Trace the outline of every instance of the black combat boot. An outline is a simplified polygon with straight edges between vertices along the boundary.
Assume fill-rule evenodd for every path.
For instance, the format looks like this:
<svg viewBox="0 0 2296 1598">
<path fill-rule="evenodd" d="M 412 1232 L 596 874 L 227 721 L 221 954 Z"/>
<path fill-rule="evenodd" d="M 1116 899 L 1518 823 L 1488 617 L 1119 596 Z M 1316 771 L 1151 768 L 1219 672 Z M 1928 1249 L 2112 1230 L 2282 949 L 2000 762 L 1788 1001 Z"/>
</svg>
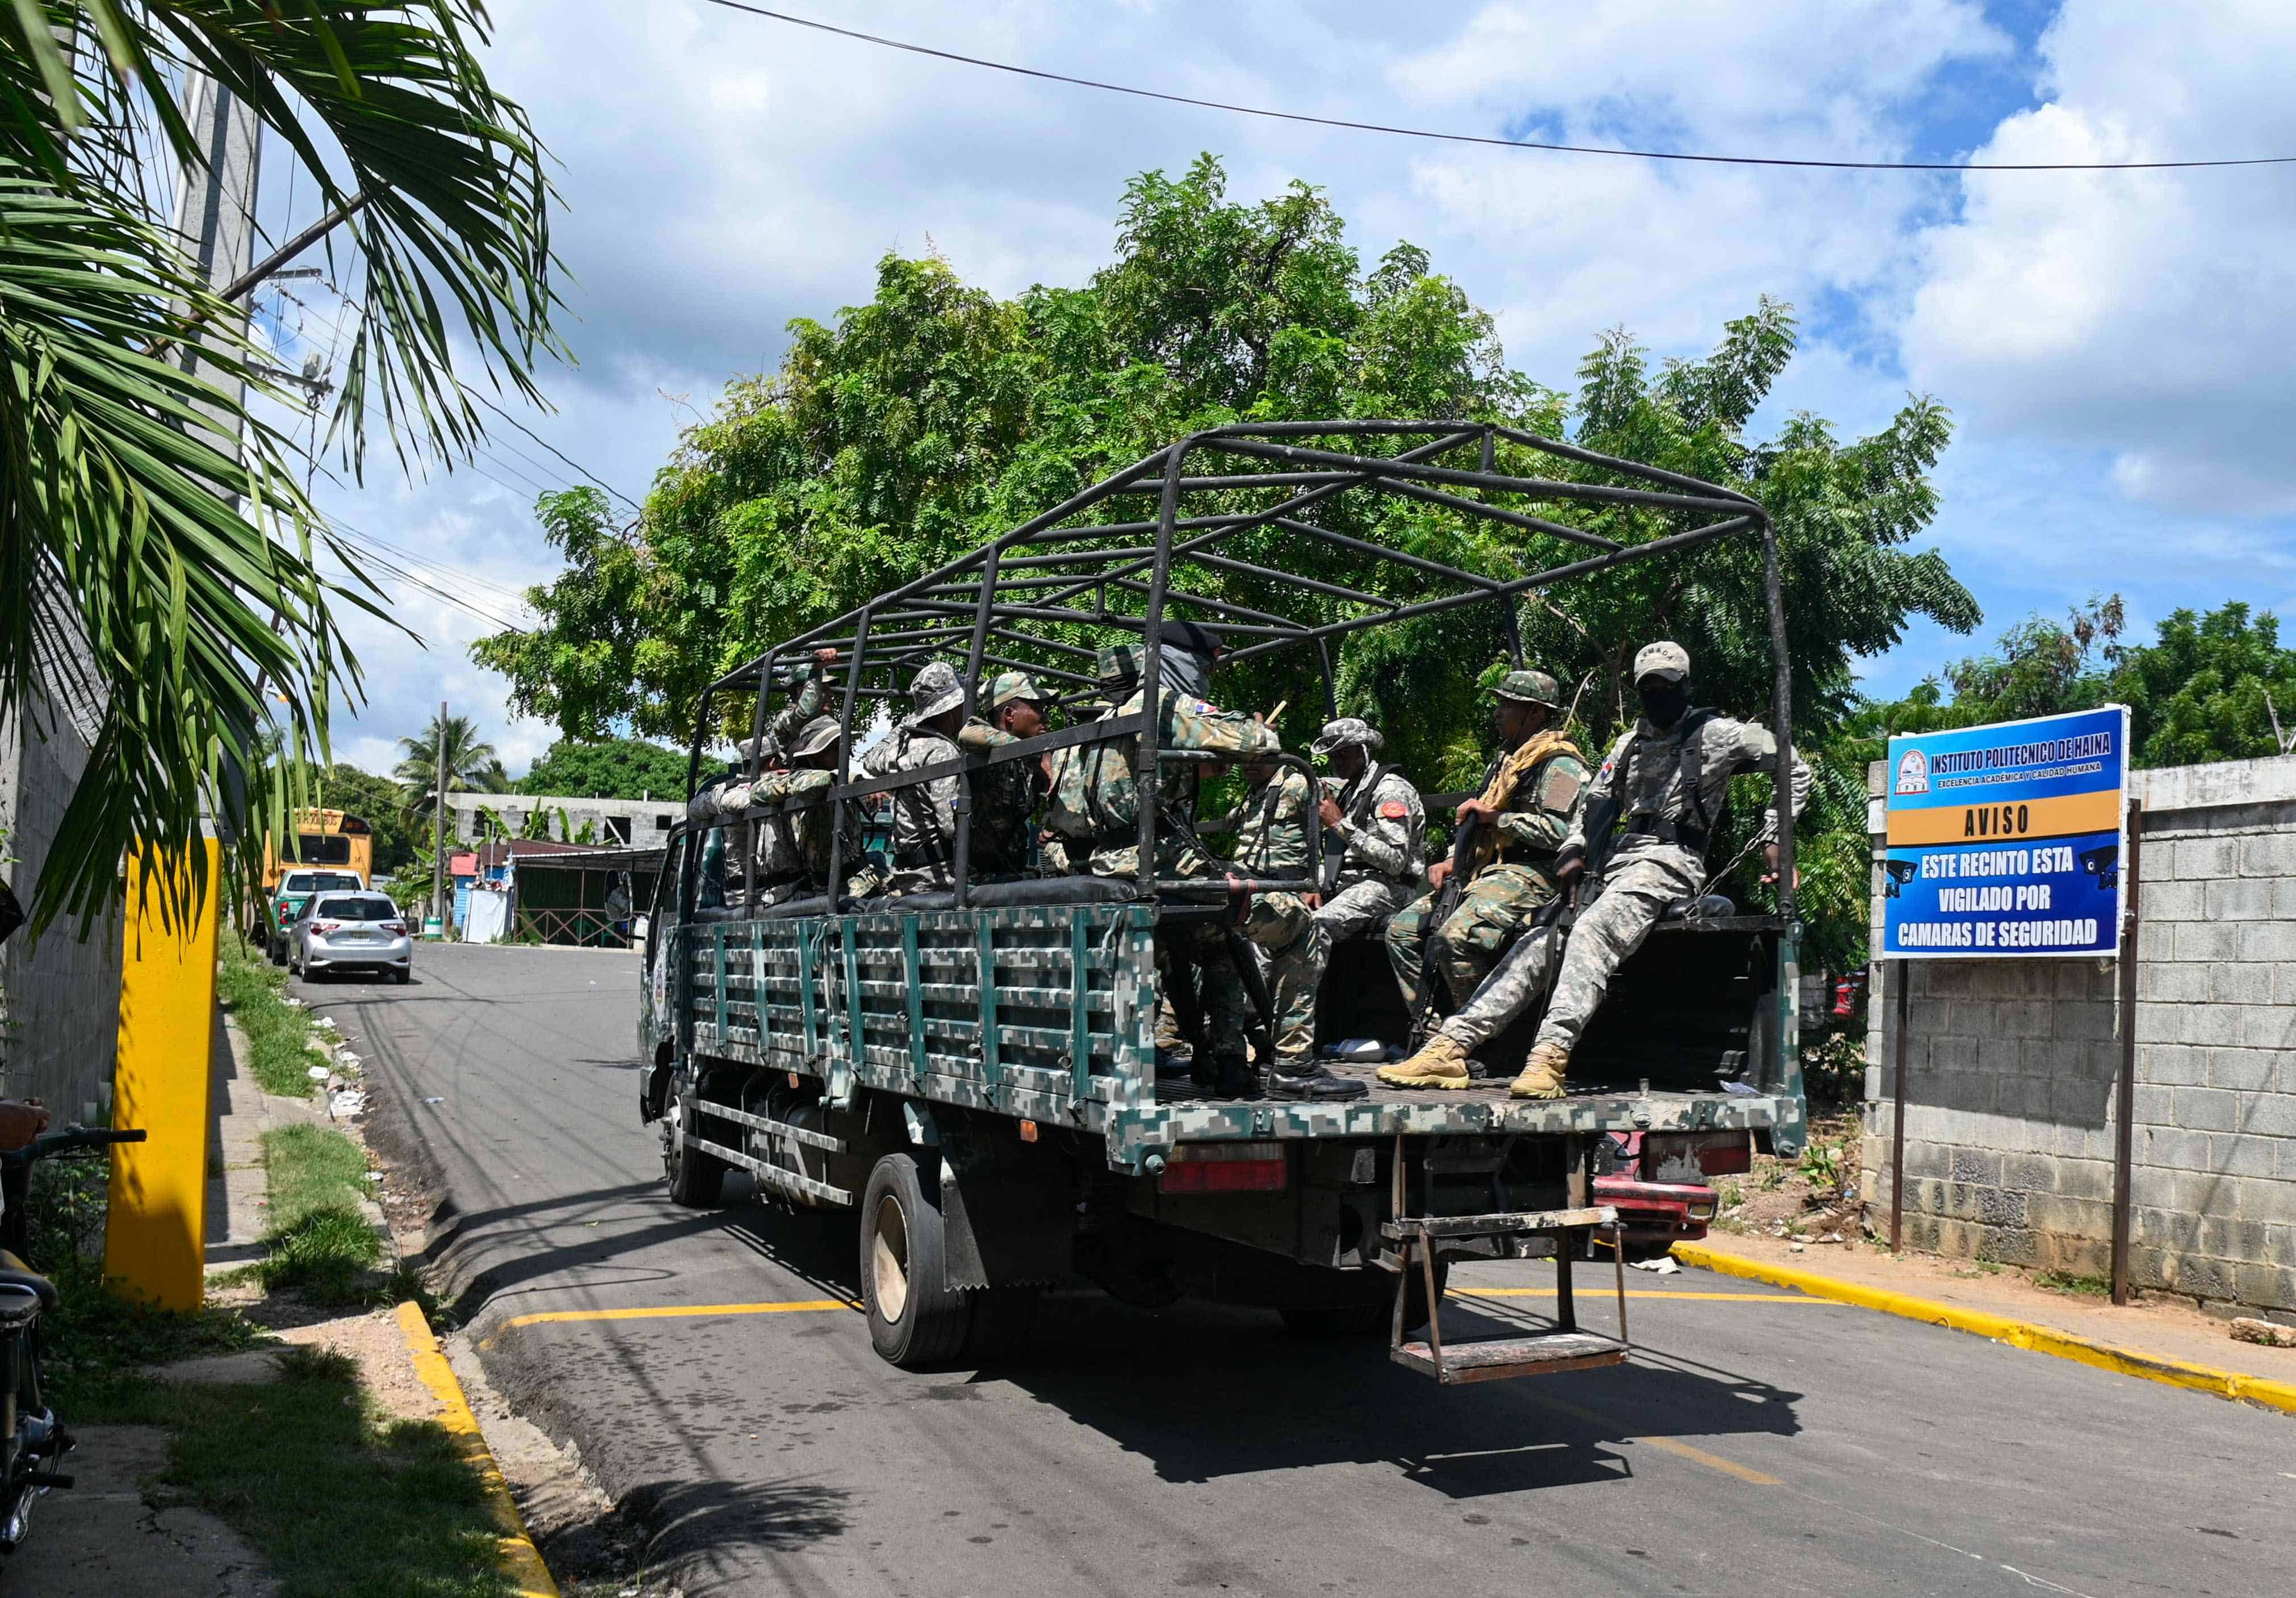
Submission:
<svg viewBox="0 0 2296 1598">
<path fill-rule="evenodd" d="M 1317 1102 L 1342 1102 L 1367 1097 L 1369 1088 L 1364 1082 L 1341 1078 L 1313 1061 L 1280 1061 L 1270 1076 L 1267 1087 L 1268 1097 L 1280 1100 L 1296 1100 Z M 1300 1068 L 1295 1075 L 1292 1067 Z"/>
<path fill-rule="evenodd" d="M 1257 1100 L 1262 1096 L 1259 1078 L 1244 1054 L 1226 1053 L 1216 1057 L 1217 1078 L 1216 1096 L 1226 1099 Z"/>
</svg>

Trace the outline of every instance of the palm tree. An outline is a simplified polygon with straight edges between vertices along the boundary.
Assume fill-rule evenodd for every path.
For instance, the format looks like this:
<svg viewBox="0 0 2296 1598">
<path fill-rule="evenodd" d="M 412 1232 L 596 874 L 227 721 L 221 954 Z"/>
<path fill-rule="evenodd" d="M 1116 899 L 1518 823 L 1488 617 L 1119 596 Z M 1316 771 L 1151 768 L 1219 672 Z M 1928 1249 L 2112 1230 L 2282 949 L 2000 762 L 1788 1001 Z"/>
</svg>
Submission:
<svg viewBox="0 0 2296 1598">
<path fill-rule="evenodd" d="M 410 818 L 428 817 L 435 807 L 440 745 L 444 740 L 447 787 L 463 791 L 509 792 L 511 785 L 493 744 L 480 740 L 470 717 L 451 715 L 443 723 L 434 715 L 422 735 L 400 738 L 401 758 L 392 772 L 401 789 L 403 807 Z"/>
<path fill-rule="evenodd" d="M 281 398 L 236 304 L 201 279 L 145 172 L 177 163 L 196 176 L 207 160 L 184 116 L 188 78 L 202 74 L 246 106 L 332 220 L 337 274 L 364 283 L 327 443 L 358 474 L 373 419 L 403 467 L 460 460 L 483 436 L 480 408 L 456 358 L 532 398 L 537 361 L 556 352 L 544 153 L 522 111 L 493 89 L 477 54 L 488 35 L 481 0 L 22 0 L 0 9 L 0 722 L 64 700 L 93 723 L 92 753 L 39 879 L 37 924 L 69 911 L 86 923 L 118 900 L 119 862 L 131 843 L 190 861 L 190 880 L 155 882 L 170 915 L 204 889 L 203 815 L 228 820 L 249 858 L 301 799 L 306 770 L 326 766 L 329 703 L 359 699 L 360 673 L 340 625 L 347 607 L 380 611 L 380 594 L 308 501 L 295 445 L 261 414 Z M 321 575 L 323 555 L 352 574 L 338 581 Z"/>
</svg>

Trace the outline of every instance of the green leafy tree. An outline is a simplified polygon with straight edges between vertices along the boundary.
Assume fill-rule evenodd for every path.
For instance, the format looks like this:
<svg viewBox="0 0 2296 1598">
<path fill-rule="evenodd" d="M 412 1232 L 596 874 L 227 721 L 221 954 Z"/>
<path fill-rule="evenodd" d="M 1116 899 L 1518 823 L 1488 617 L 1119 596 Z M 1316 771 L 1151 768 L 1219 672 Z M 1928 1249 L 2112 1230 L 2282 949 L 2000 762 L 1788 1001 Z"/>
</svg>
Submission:
<svg viewBox="0 0 2296 1598">
<path fill-rule="evenodd" d="M 875 295 L 828 324 L 800 319 L 778 373 L 731 384 L 712 415 L 686 432 L 634 527 L 616 527 L 602 496 L 587 491 L 541 501 L 545 527 L 570 560 L 561 578 L 529 593 L 540 626 L 481 641 L 474 655 L 510 676 L 514 707 L 586 737 L 618 723 L 684 742 L 703 686 L 736 662 L 970 549 L 1188 430 L 1239 420 L 1390 416 L 1488 419 L 1706 478 L 1759 498 L 1780 532 L 1799 734 L 1815 745 L 1855 704 L 1853 662 L 1894 646 L 1915 615 L 1967 631 L 1979 609 L 1935 553 L 1913 547 L 1938 509 L 1929 474 L 1951 435 L 1944 408 L 1917 397 L 1874 436 L 1844 441 L 1821 419 L 1799 414 L 1765 440 L 1746 430 L 1795 349 L 1789 308 L 1765 299 L 1703 359 L 1656 363 L 1623 332 L 1606 335 L 1581 367 L 1575 397 L 1508 368 L 1489 317 L 1416 246 L 1398 243 L 1366 271 L 1323 192 L 1300 183 L 1259 204 L 1230 201 L 1220 165 L 1207 156 L 1177 179 L 1152 171 L 1128 185 L 1118 219 L 1116 258 L 1079 289 L 1037 287 L 1006 300 L 966 285 L 938 258 L 881 261 Z M 1771 668 L 1759 545 L 1741 538 L 1523 597 L 1521 627 L 1529 657 L 1584 692 L 1578 718 L 1590 740 L 1608 739 L 1631 711 L 1631 656 L 1652 637 L 1674 636 L 1692 650 L 1702 700 L 1739 715 L 1770 715 Z M 1341 709 L 1371 714 L 1388 733 L 1388 752 L 1433 789 L 1461 787 L 1480 766 L 1488 713 L 1476 692 L 1505 664 L 1505 620 L 1497 607 L 1473 605 L 1350 635 L 1335 661 Z M 1557 541 L 1415 502 L 1348 500 L 1317 512 L 1325 526 L 1494 576 L 1514 577 L 1567 559 Z M 1223 553 L 1399 601 L 1428 596 L 1426 580 L 1409 570 L 1261 529 L 1239 534 Z M 1859 793 L 1816 818 L 1837 835 L 1805 864 L 1808 888 L 1842 947 L 1862 935 L 1863 901 L 1844 884 L 1862 877 L 1862 770 L 1828 787 Z M 1324 709 L 1316 665 L 1295 651 L 1233 668 L 1220 693 L 1239 705 L 1289 704 L 1286 741 L 1301 743 Z M 1185 590 L 1315 620 L 1341 615 L 1346 602 L 1283 590 L 1246 574 L 1195 565 L 1177 573 Z M 1631 540 L 1677 529 L 1666 512 L 1623 509 L 1594 514 L 1594 529 Z M 1535 477 L 1574 468 L 1502 445 L 1499 470 Z M 720 706 L 721 733 L 747 732 L 750 705 Z"/>
<path fill-rule="evenodd" d="M 492 743 L 479 739 L 474 724 L 465 716 L 433 717 L 422 734 L 400 738 L 401 758 L 392 773 L 401 791 L 403 810 L 411 818 L 429 818 L 435 808 L 442 741 L 444 746 L 447 785 L 449 790 L 503 793 L 512 787 Z"/>
<path fill-rule="evenodd" d="M 2262 758 L 2290 752 L 2296 742 L 2296 651 L 2279 643 L 2277 619 L 2268 612 L 2254 616 L 2245 602 L 2232 601 L 2203 616 L 2180 608 L 2162 623 L 2154 643 L 2125 651 L 2112 677 L 2112 697 L 2132 707 L 2132 737 L 2140 764 L 2148 766 Z"/>
<path fill-rule="evenodd" d="M 197 175 L 209 158 L 184 114 L 187 73 L 203 73 L 251 109 L 267 140 L 342 224 L 364 288 L 331 434 L 356 471 L 376 420 L 403 461 L 430 453 L 450 462 L 480 437 L 480 414 L 457 370 L 475 357 L 495 381 L 532 395 L 531 366 L 554 345 L 544 157 L 520 108 L 495 92 L 480 57 L 489 27 L 477 0 L 315 1 L 285 8 L 227 0 L 25 0 L 0 11 L 0 354 L 14 378 L 0 389 L 0 716 L 71 701 L 97 724 L 91 753 L 36 890 L 37 924 L 68 911 L 86 920 L 118 900 L 119 859 L 132 842 L 190 858 L 193 883 L 205 878 L 201 816 L 251 808 L 238 834 L 251 874 L 264 838 L 308 797 L 292 785 L 325 758 L 330 699 L 358 697 L 360 676 L 339 623 L 345 607 L 374 606 L 364 580 L 322 578 L 323 555 L 359 572 L 357 553 L 337 545 L 305 498 L 294 445 L 257 414 L 271 389 L 243 313 L 201 281 L 149 171 L 178 164 Z M 172 873 L 153 884 L 170 916 L 190 906 Z"/>
<path fill-rule="evenodd" d="M 644 740 L 617 738 L 586 742 L 565 739 L 554 742 L 515 785 L 523 794 L 636 800 L 684 796 L 688 766 L 687 753 Z"/>
</svg>

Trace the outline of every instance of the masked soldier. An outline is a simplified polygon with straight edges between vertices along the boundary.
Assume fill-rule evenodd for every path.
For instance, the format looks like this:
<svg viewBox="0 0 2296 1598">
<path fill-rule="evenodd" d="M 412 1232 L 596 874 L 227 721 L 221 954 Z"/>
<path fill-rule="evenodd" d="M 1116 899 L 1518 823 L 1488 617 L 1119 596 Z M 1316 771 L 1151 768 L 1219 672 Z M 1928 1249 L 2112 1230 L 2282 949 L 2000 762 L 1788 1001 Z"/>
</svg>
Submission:
<svg viewBox="0 0 2296 1598">
<path fill-rule="evenodd" d="M 1012 880 L 1025 874 L 1029 866 L 1035 809 L 1047 791 L 1050 761 L 1041 758 L 1000 762 L 972 773 L 972 869 L 977 881 Z M 1027 673 L 1011 669 L 993 677 L 980 702 L 982 717 L 965 723 L 957 733 L 956 742 L 968 755 L 983 753 L 1047 732 L 1043 692 Z"/>
<path fill-rule="evenodd" d="M 1554 724 L 1562 713 L 1559 686 L 1542 670 L 1509 671 L 1497 685 L 1495 720 L 1501 751 L 1487 767 L 1480 792 L 1457 807 L 1460 832 L 1451 860 L 1436 863 L 1428 874 L 1433 890 L 1395 916 L 1388 933 L 1389 955 L 1406 1003 L 1415 1012 L 1434 1007 L 1435 993 L 1422 991 L 1423 976 L 1431 971 L 1447 989 L 1454 1005 L 1472 995 L 1498 960 L 1509 939 L 1560 896 L 1553 871 L 1554 854 L 1575 820 L 1589 774 L 1579 750 Z M 1423 1053 L 1414 1061 L 1382 1069 L 1381 1078 L 1397 1086 L 1465 1086 L 1468 1078 L 1464 1055 L 1430 1062 Z"/>
<path fill-rule="evenodd" d="M 1267 1091 L 1274 1098 L 1337 1102 L 1364 1097 L 1368 1090 L 1363 1083 L 1341 1080 L 1314 1061 L 1317 988 L 1327 954 L 1327 938 L 1308 899 L 1291 891 L 1250 893 L 1241 923 L 1242 937 L 1258 948 L 1271 1004 L 1273 1061 Z M 1228 822 L 1206 831 L 1235 831 L 1234 865 L 1247 877 L 1259 880 L 1304 878 L 1308 868 L 1308 828 L 1311 824 L 1311 785 L 1302 773 L 1264 758 L 1242 767 L 1252 786 Z M 1237 875 L 1229 873 L 1232 894 L 1244 893 Z"/>
<path fill-rule="evenodd" d="M 1556 876 L 1566 881 L 1577 877 L 1595 856 L 1602 880 L 1572 925 L 1538 1038 L 1511 1091 L 1517 1097 L 1548 1099 L 1563 1096 L 1570 1056 L 1611 977 L 1669 906 L 1695 899 L 1704 891 L 1706 848 L 1724 807 L 1729 780 L 1739 772 L 1771 767 L 1778 751 L 1775 735 L 1762 726 L 1691 706 L 1688 652 L 1675 643 L 1645 645 L 1635 660 L 1636 686 L 1644 714 L 1613 747 L 1590 788 L 1585 818 L 1571 829 L 1556 856 Z M 1797 755 L 1792 766 L 1792 805 L 1800 812 L 1811 792 L 1812 774 Z M 1772 840 L 1765 856 L 1775 870 L 1777 847 Z M 1777 824 L 1774 808 L 1767 833 L 1775 840 Z"/>
<path fill-rule="evenodd" d="M 952 888 L 955 808 L 963 778 L 952 774 L 888 791 L 892 814 L 892 872 L 887 890 L 898 896 Z M 926 664 L 913 680 L 910 690 L 914 713 L 865 756 L 861 767 L 865 776 L 885 776 L 960 759 L 955 736 L 963 719 L 964 691 L 955 669 L 942 660 Z"/>
<path fill-rule="evenodd" d="M 1349 717 L 1328 722 L 1312 745 L 1313 752 L 1326 760 L 1331 774 L 1319 798 L 1319 822 L 1326 833 L 1324 858 L 1325 899 L 1315 918 L 1332 947 L 1386 920 L 1416 897 L 1424 875 L 1424 813 L 1419 791 L 1399 770 L 1376 760 L 1382 736 L 1361 718 Z"/>
</svg>

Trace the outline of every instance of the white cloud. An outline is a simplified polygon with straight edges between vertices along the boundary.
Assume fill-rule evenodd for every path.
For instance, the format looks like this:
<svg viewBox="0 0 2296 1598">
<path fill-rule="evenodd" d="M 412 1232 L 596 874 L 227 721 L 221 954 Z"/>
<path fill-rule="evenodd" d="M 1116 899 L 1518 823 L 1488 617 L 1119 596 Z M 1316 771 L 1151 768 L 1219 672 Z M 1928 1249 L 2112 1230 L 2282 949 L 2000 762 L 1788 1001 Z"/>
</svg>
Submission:
<svg viewBox="0 0 2296 1598">
<path fill-rule="evenodd" d="M 1764 291 L 1795 302 L 1810 337 L 1761 420 L 1807 405 L 1857 435 L 1885 422 L 1910 387 L 1933 391 L 1963 423 L 1945 465 L 1939 540 L 2000 620 L 2116 587 L 2175 602 L 2213 602 L 2276 541 L 2243 516 L 2296 496 L 2296 455 L 2274 436 L 2290 400 L 2296 175 L 2270 171 L 2152 178 L 1948 177 L 1676 166 L 1431 144 L 1147 102 L 891 53 L 682 0 L 502 0 L 493 68 L 554 150 L 565 204 L 554 219 L 578 367 L 543 374 L 560 415 L 529 420 L 553 443 L 627 492 L 641 493 L 691 416 L 664 393 L 706 411 L 727 378 L 772 367 L 792 316 L 823 318 L 868 297 L 880 256 L 937 246 L 967 279 L 996 292 L 1081 281 L 1110 255 L 1122 185 L 1138 171 L 1222 152 L 1234 197 L 1259 198 L 1297 176 L 1327 186 L 1366 258 L 1407 236 L 1496 316 L 1513 365 L 1561 387 L 1601 329 L 1624 324 L 1664 355 L 1702 352 Z M 1218 100 L 1401 125 L 1734 152 L 1899 158 L 1931 144 L 1940 82 L 1966 117 L 1969 74 L 2004 72 L 2013 49 L 1973 0 L 1781 0 L 1763 5 L 1487 4 L 1436 35 L 1411 8 L 1162 0 L 1105 8 L 1000 0 L 957 11 L 914 0 L 873 0 L 836 15 L 841 24 L 993 58 Z M 2143 11 L 2070 0 L 2046 39 L 2047 104 L 1978 127 L 1995 160 L 2040 152 L 2296 151 L 2296 116 L 2280 86 L 2296 17 L 2284 4 Z M 331 497 L 360 528 L 513 587 L 554 570 L 519 471 L 557 484 L 572 473 L 507 429 L 490 463 L 508 489 L 472 473 Z M 503 714 L 504 684 L 466 659 L 480 623 L 418 593 L 406 606 L 427 653 L 361 633 L 372 703 L 338 724 L 339 739 L 379 760 L 445 698 L 475 711 L 515 771 L 552 731 Z M 2163 539 L 2191 557 L 2162 573 Z"/>
<path fill-rule="evenodd" d="M 1921 385 L 1957 396 L 1973 423 L 2048 444 L 2104 453 L 2109 482 L 2128 501 L 2226 518 L 2296 512 L 2296 451 L 2287 447 L 2284 419 L 2296 397 L 2296 168 L 2188 172 L 1969 175 L 1959 216 L 1930 230 L 1919 243 L 1925 281 L 1913 298 L 1903 336 L 1906 365 Z M 2296 51 L 2296 8 L 2255 4 L 2158 8 L 2069 0 L 2042 41 L 2048 103 L 2005 119 L 1976 159 L 1997 162 L 2142 160 L 2282 154 L 2296 152 L 2296 106 L 2285 91 L 2285 63 Z"/>
</svg>

